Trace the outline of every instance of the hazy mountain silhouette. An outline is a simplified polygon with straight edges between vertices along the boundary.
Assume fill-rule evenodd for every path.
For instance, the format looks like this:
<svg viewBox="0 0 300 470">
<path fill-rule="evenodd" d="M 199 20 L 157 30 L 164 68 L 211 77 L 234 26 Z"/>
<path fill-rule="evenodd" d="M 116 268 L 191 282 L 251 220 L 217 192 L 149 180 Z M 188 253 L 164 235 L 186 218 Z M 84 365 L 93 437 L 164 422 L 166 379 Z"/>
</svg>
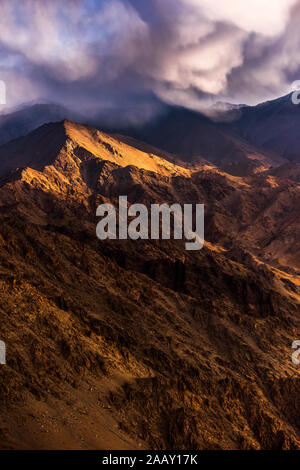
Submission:
<svg viewBox="0 0 300 470">
<path fill-rule="evenodd" d="M 60 121 L 64 119 L 69 119 L 78 120 L 83 119 L 75 113 L 62 106 L 55 104 L 48 104 L 39 104 L 27 105 L 9 113 L 0 115 L 0 145 L 17 138 L 25 135 L 37 128 L 46 123 Z"/>
<path fill-rule="evenodd" d="M 256 106 L 245 106 L 237 111 L 229 111 L 228 116 L 232 116 L 234 121 L 227 124 L 222 128 L 226 132 L 232 132 L 252 144 L 267 151 L 272 151 L 291 161 L 300 162 L 300 143 L 299 139 L 300 125 L 300 105 L 296 105 L 292 103 L 291 94 L 281 97 L 281 98 L 263 103 Z"/>
<path fill-rule="evenodd" d="M 230 127 L 223 129 L 221 125 L 202 114 L 190 111 L 182 108 L 170 107 L 166 113 L 152 123 L 145 126 L 134 133 L 137 138 L 150 144 L 156 147 L 179 156 L 183 160 L 192 163 L 198 162 L 202 160 L 207 160 L 217 165 L 224 170 L 234 175 L 240 176 L 252 173 L 263 167 L 276 166 L 284 163 L 284 160 L 273 152 L 262 151 L 260 148 L 235 135 Z"/>
</svg>

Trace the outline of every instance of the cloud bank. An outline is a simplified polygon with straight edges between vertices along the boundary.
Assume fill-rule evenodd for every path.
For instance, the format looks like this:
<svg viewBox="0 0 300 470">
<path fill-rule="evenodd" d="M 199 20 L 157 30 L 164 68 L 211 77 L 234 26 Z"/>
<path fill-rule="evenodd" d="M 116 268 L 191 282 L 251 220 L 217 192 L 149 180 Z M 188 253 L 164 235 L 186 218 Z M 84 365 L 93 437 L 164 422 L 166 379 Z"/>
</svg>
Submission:
<svg viewBox="0 0 300 470">
<path fill-rule="evenodd" d="M 300 0 L 255 0 L 240 2 L 233 0 L 52 0 L 0 0 L 0 80 L 6 81 L 8 106 L 14 106 L 30 100 L 55 102 L 81 111 L 95 113 L 99 111 L 112 115 L 130 116 L 138 122 L 148 119 L 160 109 L 162 103 L 172 103 L 196 110 L 220 100 L 253 104 L 289 92 L 291 83 L 300 78 Z"/>
</svg>

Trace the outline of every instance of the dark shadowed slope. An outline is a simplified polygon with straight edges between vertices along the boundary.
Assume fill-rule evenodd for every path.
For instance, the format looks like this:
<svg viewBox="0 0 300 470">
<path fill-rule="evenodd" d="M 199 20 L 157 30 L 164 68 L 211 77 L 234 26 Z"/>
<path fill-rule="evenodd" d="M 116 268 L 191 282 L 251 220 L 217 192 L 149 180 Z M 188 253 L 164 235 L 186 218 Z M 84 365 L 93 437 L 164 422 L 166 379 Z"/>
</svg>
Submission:
<svg viewBox="0 0 300 470">
<path fill-rule="evenodd" d="M 300 162 L 300 143 L 299 139 L 300 127 L 300 105 L 293 105 L 291 98 L 291 93 L 289 95 L 251 107 L 246 106 L 237 111 L 233 111 L 236 115 L 236 119 L 231 123 L 224 126 L 224 131 L 229 131 L 234 133 L 249 142 L 267 151 L 272 151 L 291 161 Z M 229 115 L 233 113 L 230 110 Z"/>
<path fill-rule="evenodd" d="M 300 183 L 300 163 L 289 162 L 279 167 L 273 169 L 269 171 L 270 174 L 276 177 L 289 179 L 297 182 Z"/>
<path fill-rule="evenodd" d="M 233 135 L 231 129 L 223 130 L 221 126 L 202 114 L 180 108 L 170 107 L 166 113 L 158 119 L 137 132 L 136 135 L 139 139 L 166 151 L 177 155 L 183 160 L 189 162 L 198 162 L 202 160 L 206 160 L 215 164 L 225 171 L 238 176 L 243 176 L 260 170 L 267 167 L 274 166 L 284 163 L 283 159 L 275 154 L 261 151 L 254 141 L 252 145 L 245 140 Z"/>
</svg>

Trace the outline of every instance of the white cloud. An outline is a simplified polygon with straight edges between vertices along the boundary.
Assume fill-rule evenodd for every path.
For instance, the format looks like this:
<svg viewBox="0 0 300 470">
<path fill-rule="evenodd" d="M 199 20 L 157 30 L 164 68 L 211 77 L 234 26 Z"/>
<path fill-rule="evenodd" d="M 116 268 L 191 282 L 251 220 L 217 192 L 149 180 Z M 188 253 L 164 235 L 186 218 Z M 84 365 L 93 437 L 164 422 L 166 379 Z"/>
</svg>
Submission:
<svg viewBox="0 0 300 470">
<path fill-rule="evenodd" d="M 300 67 L 295 60 L 296 52 L 300 48 L 288 46 L 291 42 L 289 33 L 286 29 L 290 21 L 291 8 L 296 5 L 297 0 L 252 0 L 248 2 L 233 0 L 179 0 L 180 7 L 177 17 L 172 16 L 172 28 L 173 36 L 156 57 L 158 63 L 151 62 L 148 72 L 157 82 L 154 89 L 160 97 L 170 102 L 178 102 L 197 109 L 203 105 L 194 90 L 208 94 L 219 95 L 225 99 L 231 99 L 230 93 L 240 93 L 242 101 L 244 96 L 251 100 L 255 94 L 259 96 L 274 92 L 280 93 L 286 90 L 285 71 L 292 66 L 288 59 L 293 57 L 294 68 Z M 235 91 L 232 86 L 231 77 L 239 70 L 241 82 L 235 81 Z M 275 47 L 281 37 L 286 44 L 279 50 Z M 166 10 L 161 10 L 167 15 L 167 8 L 171 7 L 169 1 Z M 296 36 L 300 36 L 297 31 Z"/>
<path fill-rule="evenodd" d="M 1 11 L 0 22 L 0 42 L 2 73 L 10 77 L 10 82 L 16 84 L 16 91 L 10 95 L 17 101 L 24 83 L 24 94 L 50 96 L 54 99 L 58 81 L 60 100 L 67 94 L 76 101 L 78 92 L 82 94 L 82 102 L 96 90 L 99 102 L 114 102 L 125 96 L 124 102 L 128 103 L 127 96 L 136 90 L 145 95 L 153 93 L 165 101 L 198 109 L 207 95 L 214 95 L 219 99 L 244 101 L 266 96 L 270 93 L 279 94 L 286 90 L 290 74 L 296 74 L 300 66 L 300 49 L 299 12 L 291 17 L 291 10 L 300 0 L 164 0 L 147 0 L 147 5 L 139 0 L 100 0 L 96 3 L 79 0 L 60 1 L 56 0 L 0 0 Z M 86 7 L 89 3 L 97 6 L 92 13 Z"/>
<path fill-rule="evenodd" d="M 1 0 L 0 30 L 0 43 L 22 55 L 31 63 L 40 65 L 48 68 L 50 73 L 56 74 L 62 79 L 71 81 L 90 77 L 98 72 L 101 58 L 111 54 L 117 54 L 122 60 L 122 65 L 127 64 L 135 58 L 134 50 L 139 48 L 139 37 L 147 33 L 147 28 L 134 9 L 117 0 L 106 1 L 96 15 L 90 16 L 88 11 L 81 7 L 81 2 L 76 3 L 51 1 L 23 0 L 22 4 L 15 0 Z"/>
<path fill-rule="evenodd" d="M 224 21 L 232 23 L 242 29 L 249 32 L 254 32 L 269 36 L 277 35 L 282 33 L 288 20 L 291 7 L 295 5 L 298 0 L 251 0 L 247 1 L 231 0 L 183 0 L 187 5 L 191 5 L 196 9 L 202 10 L 206 17 L 212 21 Z"/>
</svg>

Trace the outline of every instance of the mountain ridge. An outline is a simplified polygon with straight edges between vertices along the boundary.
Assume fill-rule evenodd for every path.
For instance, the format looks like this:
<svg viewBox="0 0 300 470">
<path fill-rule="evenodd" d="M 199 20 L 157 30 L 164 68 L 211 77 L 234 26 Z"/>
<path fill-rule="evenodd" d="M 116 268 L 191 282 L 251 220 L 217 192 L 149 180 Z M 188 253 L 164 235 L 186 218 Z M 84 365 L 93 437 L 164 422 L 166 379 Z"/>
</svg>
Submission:
<svg viewBox="0 0 300 470">
<path fill-rule="evenodd" d="M 153 147 L 170 154 L 183 161 L 205 160 L 218 165 L 224 170 L 233 174 L 244 176 L 248 173 L 255 171 L 260 171 L 260 167 L 280 165 L 286 161 L 285 157 L 289 158 L 289 152 L 286 156 L 282 150 L 282 145 L 265 144 L 261 137 L 268 139 L 268 134 L 258 128 L 266 129 L 264 119 L 258 119 L 259 124 L 251 119 L 253 112 L 261 114 L 260 110 L 266 107 L 278 107 L 278 103 L 287 102 L 287 97 L 282 98 L 251 107 L 244 105 L 240 107 L 226 110 L 222 114 L 224 123 L 217 121 L 203 114 L 177 107 L 166 107 L 159 117 L 140 127 L 117 128 L 106 127 L 104 117 L 99 121 L 94 117 L 80 116 L 68 110 L 52 105 L 37 105 L 17 111 L 16 115 L 0 116 L 0 143 L 25 134 L 42 124 L 51 121 L 60 121 L 65 118 L 101 129 L 110 133 L 128 135 Z M 278 134 L 284 135 L 286 125 L 280 114 L 282 106 L 279 106 L 278 114 L 279 128 Z M 288 112 L 295 114 L 295 108 L 289 107 Z M 6 124 L 11 131 L 9 136 L 6 131 Z M 26 126 L 22 128 L 22 121 L 27 120 Z M 25 113 L 26 119 L 20 118 L 20 114 Z M 296 136 L 293 140 L 296 149 L 297 143 Z M 280 125 L 284 127 L 280 132 Z M 250 114 L 250 118 L 246 117 Z"/>
<path fill-rule="evenodd" d="M 106 197 L 118 198 L 118 194 L 127 194 L 130 202 L 143 198 L 149 205 L 149 197 L 164 202 L 166 197 L 169 203 L 189 200 L 195 204 L 201 199 L 211 208 L 207 216 L 210 242 L 219 244 L 222 239 L 223 245 L 229 247 L 234 241 L 248 247 L 258 257 L 260 245 L 262 254 L 275 262 L 277 250 L 278 260 L 282 255 L 283 266 L 298 266 L 297 261 L 291 253 L 284 255 L 286 249 L 297 251 L 299 242 L 297 238 L 299 188 L 298 167 L 287 164 L 244 177 L 230 175 L 219 168 L 205 163 L 192 166 L 181 166 L 182 162 L 171 159 L 171 161 L 142 150 L 143 144 L 132 147 L 117 136 L 65 120 L 61 122 L 45 125 L 24 137 L 0 147 L 0 156 L 2 185 L 20 179 L 29 183 L 39 181 L 38 186 L 64 195 L 79 191 L 81 198 L 99 191 Z M 285 246 L 284 235 L 287 229 L 294 242 Z M 277 224 L 275 214 L 280 214 L 281 226 Z M 230 226 L 234 233 L 230 235 Z"/>
</svg>

